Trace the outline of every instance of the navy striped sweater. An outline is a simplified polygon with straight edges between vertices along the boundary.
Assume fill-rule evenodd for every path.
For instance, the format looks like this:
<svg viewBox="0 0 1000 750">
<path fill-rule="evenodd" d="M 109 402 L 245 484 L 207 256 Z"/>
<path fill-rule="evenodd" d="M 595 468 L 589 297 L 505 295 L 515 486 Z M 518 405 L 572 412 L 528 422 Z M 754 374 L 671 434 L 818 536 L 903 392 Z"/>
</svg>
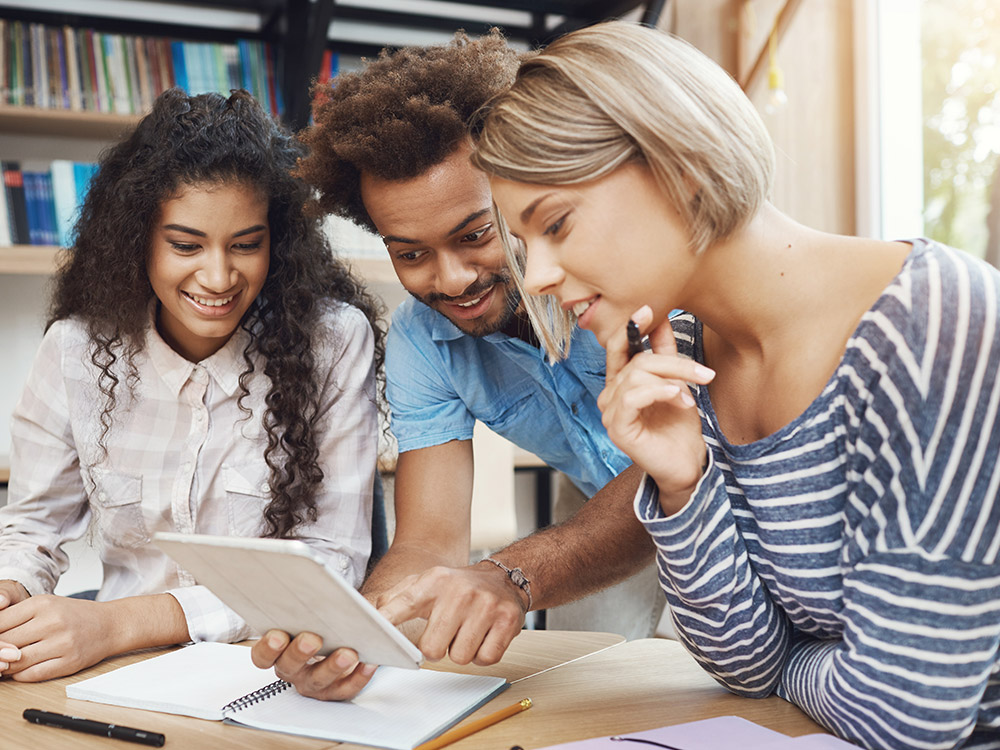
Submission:
<svg viewBox="0 0 1000 750">
<path fill-rule="evenodd" d="M 869 748 L 1000 748 L 1000 460 L 1000 273 L 972 257 L 926 240 L 917 240 L 901 271 L 860 322 L 837 369 L 818 398 L 798 418 L 770 436 L 751 444 L 731 445 L 722 434 L 705 388 L 695 389 L 710 462 L 688 505 L 668 518 L 659 509 L 655 483 L 647 478 L 637 495 L 634 509 L 656 542 L 660 577 L 681 641 L 721 684 L 744 696 L 782 695 L 836 734 Z M 700 323 L 690 314 L 673 320 L 680 353 L 702 361 Z"/>
</svg>

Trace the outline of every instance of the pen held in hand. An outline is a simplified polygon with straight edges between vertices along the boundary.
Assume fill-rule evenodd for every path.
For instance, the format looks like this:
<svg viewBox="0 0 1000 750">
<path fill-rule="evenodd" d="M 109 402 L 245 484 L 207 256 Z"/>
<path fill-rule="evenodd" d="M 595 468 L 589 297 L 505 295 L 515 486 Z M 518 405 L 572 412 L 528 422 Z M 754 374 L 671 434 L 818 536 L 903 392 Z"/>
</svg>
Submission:
<svg viewBox="0 0 1000 750">
<path fill-rule="evenodd" d="M 640 333 L 638 326 L 634 321 L 630 319 L 627 325 L 628 351 L 630 359 L 637 354 L 644 351 L 651 351 L 652 347 L 648 335 L 644 336 Z"/>
<path fill-rule="evenodd" d="M 165 744 L 165 735 L 134 728 L 90 720 L 78 717 L 49 712 L 36 709 L 25 709 L 22 715 L 24 719 L 32 723 L 118 739 L 150 746 L 161 747 Z"/>
<path fill-rule="evenodd" d="M 525 698 L 517 703 L 479 719 L 451 729 L 438 737 L 418 746 L 415 750 L 436 750 L 466 737 L 490 726 L 504 719 L 526 710 L 532 706 L 531 698 Z"/>
</svg>

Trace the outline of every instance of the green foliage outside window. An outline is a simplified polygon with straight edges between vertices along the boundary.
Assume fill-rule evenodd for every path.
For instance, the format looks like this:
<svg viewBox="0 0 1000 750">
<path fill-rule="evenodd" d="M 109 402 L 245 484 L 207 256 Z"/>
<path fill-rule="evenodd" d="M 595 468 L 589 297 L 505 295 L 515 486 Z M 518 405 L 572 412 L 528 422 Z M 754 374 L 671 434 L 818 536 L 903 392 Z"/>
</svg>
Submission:
<svg viewBox="0 0 1000 750">
<path fill-rule="evenodd" d="M 996 178 L 1000 154 L 1000 0 L 922 0 L 922 19 L 924 182 L 924 209 L 925 233 L 930 237 L 998 263 L 1000 255 L 1000 182 Z"/>
</svg>

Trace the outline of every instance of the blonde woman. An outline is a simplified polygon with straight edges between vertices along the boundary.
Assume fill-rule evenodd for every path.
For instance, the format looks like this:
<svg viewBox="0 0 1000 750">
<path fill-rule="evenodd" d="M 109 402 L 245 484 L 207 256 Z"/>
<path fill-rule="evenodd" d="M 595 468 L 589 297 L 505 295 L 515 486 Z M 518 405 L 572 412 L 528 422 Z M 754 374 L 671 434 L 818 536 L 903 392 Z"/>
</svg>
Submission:
<svg viewBox="0 0 1000 750">
<path fill-rule="evenodd" d="M 870 748 L 1000 748 L 1000 505 L 997 501 L 1000 383 L 999 273 L 975 259 L 925 239 L 889 242 L 826 234 L 798 224 L 768 202 L 773 166 L 772 147 L 758 115 L 733 81 L 717 66 L 684 42 L 647 28 L 616 22 L 571 33 L 522 65 L 512 89 L 495 102 L 481 122 L 475 163 L 490 174 L 495 204 L 527 254 L 523 285 L 533 295 L 553 295 L 577 326 L 593 331 L 608 353 L 607 382 L 599 402 L 610 437 L 647 473 L 633 507 L 657 545 L 660 576 L 681 640 L 719 683 L 744 696 L 782 695 L 840 736 Z M 652 352 L 629 357 L 626 327 L 630 317 L 651 340 Z M 563 353 L 566 318 L 549 321 L 549 348 Z"/>
</svg>

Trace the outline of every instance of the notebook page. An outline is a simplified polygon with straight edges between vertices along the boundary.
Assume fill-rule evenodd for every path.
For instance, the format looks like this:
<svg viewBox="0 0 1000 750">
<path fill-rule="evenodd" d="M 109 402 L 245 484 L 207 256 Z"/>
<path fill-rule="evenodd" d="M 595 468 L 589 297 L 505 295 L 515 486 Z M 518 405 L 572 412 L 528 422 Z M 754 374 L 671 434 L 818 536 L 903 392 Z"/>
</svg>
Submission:
<svg viewBox="0 0 1000 750">
<path fill-rule="evenodd" d="M 203 719 L 222 720 L 222 706 L 277 680 L 273 670 L 260 670 L 252 664 L 248 647 L 232 644 L 203 642 L 68 685 L 65 690 L 68 698 L 189 716 Z"/>
<path fill-rule="evenodd" d="M 508 683 L 503 678 L 381 666 L 363 691 L 353 701 L 327 702 L 303 697 L 290 688 L 252 705 L 226 715 L 226 721 L 256 728 L 343 742 L 372 745 L 393 750 L 408 750 L 444 731 L 506 688 Z"/>
</svg>

